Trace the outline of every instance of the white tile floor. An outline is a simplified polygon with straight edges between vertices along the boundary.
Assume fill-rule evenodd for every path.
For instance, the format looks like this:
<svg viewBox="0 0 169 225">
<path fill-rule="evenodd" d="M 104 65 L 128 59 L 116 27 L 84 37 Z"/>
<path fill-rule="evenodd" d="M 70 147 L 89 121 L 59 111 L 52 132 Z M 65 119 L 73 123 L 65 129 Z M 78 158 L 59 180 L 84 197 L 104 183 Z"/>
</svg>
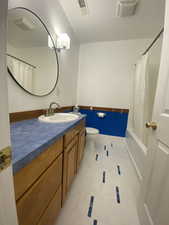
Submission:
<svg viewBox="0 0 169 225">
<path fill-rule="evenodd" d="M 127 152 L 127 146 L 125 139 L 121 139 L 103 135 L 99 135 L 98 139 L 100 144 L 97 144 L 97 152 L 93 145 L 89 142 L 87 143 L 84 158 L 79 171 L 73 183 L 64 206 L 57 220 L 55 225 L 126 225 L 139 225 L 139 222 L 136 209 L 136 198 L 138 190 L 138 185 L 136 176 Z M 94 196 L 94 200 L 92 214 L 91 218 L 88 217 L 88 210 L 91 196 Z M 119 186 L 120 196 L 120 204 L 117 203 L 116 194 L 116 186 Z M 103 184 L 103 171 L 106 171 L 105 182 Z M 109 153 L 108 158 L 104 149 L 105 144 Z M 117 165 L 120 165 L 121 175 L 118 174 Z M 96 155 L 98 152 L 98 161 L 96 161 Z M 114 147 L 110 147 L 112 143 Z M 97 223 L 93 222 L 97 219 Z"/>
</svg>

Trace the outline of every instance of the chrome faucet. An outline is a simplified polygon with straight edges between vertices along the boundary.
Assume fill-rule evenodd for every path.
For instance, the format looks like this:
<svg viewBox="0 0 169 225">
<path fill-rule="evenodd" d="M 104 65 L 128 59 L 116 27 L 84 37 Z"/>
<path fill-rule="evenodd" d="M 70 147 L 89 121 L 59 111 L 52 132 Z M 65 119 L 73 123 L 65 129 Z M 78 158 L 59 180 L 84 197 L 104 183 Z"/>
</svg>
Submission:
<svg viewBox="0 0 169 225">
<path fill-rule="evenodd" d="M 52 116 L 54 113 L 56 108 L 61 109 L 59 108 L 61 108 L 60 104 L 55 102 L 51 102 L 49 107 L 50 108 L 46 110 L 46 116 Z M 54 105 L 58 106 L 55 108 L 52 108 L 53 104 Z"/>
</svg>

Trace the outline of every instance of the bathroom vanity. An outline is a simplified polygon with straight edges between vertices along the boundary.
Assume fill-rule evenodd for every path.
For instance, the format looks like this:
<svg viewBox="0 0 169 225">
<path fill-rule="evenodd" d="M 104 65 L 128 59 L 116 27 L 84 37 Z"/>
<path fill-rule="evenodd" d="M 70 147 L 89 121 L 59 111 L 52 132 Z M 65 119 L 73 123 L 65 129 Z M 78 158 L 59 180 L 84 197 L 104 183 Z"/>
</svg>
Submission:
<svg viewBox="0 0 169 225">
<path fill-rule="evenodd" d="M 63 205 L 72 183 L 77 173 L 84 155 L 85 139 L 85 117 L 81 116 L 78 121 L 62 124 L 50 124 L 41 122 L 36 119 L 14 123 L 11 129 L 14 154 L 13 158 L 14 178 L 15 193 L 18 217 L 20 225 L 51 225 L 56 218 Z M 23 140 L 27 135 L 29 142 L 31 138 L 34 143 L 30 142 L 29 146 L 24 146 Z M 36 136 L 39 132 L 40 139 Z M 21 135 L 19 138 L 19 131 Z M 27 144 L 25 139 L 25 145 Z M 33 145 L 35 149 L 33 151 Z M 29 148 L 32 150 L 29 152 Z"/>
</svg>

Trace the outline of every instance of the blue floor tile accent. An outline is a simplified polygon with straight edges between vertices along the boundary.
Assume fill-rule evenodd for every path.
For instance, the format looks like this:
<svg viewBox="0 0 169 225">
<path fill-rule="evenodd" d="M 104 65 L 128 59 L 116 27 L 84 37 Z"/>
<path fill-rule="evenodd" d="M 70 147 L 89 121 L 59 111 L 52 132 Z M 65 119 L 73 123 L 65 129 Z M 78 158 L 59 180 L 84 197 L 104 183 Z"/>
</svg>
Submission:
<svg viewBox="0 0 169 225">
<path fill-rule="evenodd" d="M 118 174 L 121 175 L 121 170 L 119 165 L 117 166 Z"/>
<path fill-rule="evenodd" d="M 117 203 L 120 204 L 120 195 L 119 188 L 120 187 L 116 186 L 116 195 Z"/>
<path fill-rule="evenodd" d="M 98 161 L 98 154 L 96 154 L 96 161 Z"/>
<path fill-rule="evenodd" d="M 94 196 L 91 196 L 90 201 L 88 213 L 88 217 L 91 217 L 92 215 L 93 206 L 94 200 Z"/>
<path fill-rule="evenodd" d="M 97 225 L 97 220 L 94 220 L 93 223 L 93 225 Z"/>
<path fill-rule="evenodd" d="M 104 170 L 103 175 L 103 183 L 105 183 L 105 179 L 106 173 Z"/>
</svg>

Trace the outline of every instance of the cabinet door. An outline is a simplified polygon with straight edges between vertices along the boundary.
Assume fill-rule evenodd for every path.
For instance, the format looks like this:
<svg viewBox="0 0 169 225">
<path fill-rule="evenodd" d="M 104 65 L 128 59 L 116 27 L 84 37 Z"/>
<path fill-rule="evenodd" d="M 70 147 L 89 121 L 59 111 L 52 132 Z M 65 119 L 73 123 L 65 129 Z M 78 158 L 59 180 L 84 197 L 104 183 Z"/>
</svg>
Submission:
<svg viewBox="0 0 169 225">
<path fill-rule="evenodd" d="M 59 211 L 60 213 L 61 207 L 61 190 L 62 190 L 61 186 L 60 186 L 51 202 L 50 203 L 48 207 L 43 215 L 40 220 L 38 224 L 39 225 L 51 225 L 55 224 Z"/>
<path fill-rule="evenodd" d="M 73 181 L 74 177 L 76 173 L 77 163 L 77 152 L 78 140 L 76 137 L 75 140 L 69 145 L 67 147 L 64 152 L 64 168 L 63 185 L 63 201 L 65 200 L 66 196 L 67 193 Z"/>
<path fill-rule="evenodd" d="M 36 225 L 38 222 L 41 216 L 53 198 L 56 192 L 60 186 L 61 185 L 62 175 L 62 155 L 60 155 L 45 172 L 32 186 L 17 203 L 17 208 L 19 223 L 21 225 Z"/>
<path fill-rule="evenodd" d="M 69 189 L 70 185 L 71 185 L 76 172 L 76 159 L 77 159 L 76 155 L 77 145 L 75 145 L 69 150 L 71 151 L 67 152 L 67 190 Z"/>
<path fill-rule="evenodd" d="M 50 146 L 29 164 L 14 175 L 15 194 L 16 200 L 20 200 L 19 199 L 32 185 L 47 169 L 51 164 L 63 151 L 63 138 L 60 138 L 60 139 Z"/>
<path fill-rule="evenodd" d="M 83 129 L 79 134 L 78 149 L 78 153 L 77 168 L 81 167 L 80 166 L 80 164 L 83 158 L 85 146 L 85 129 Z"/>
</svg>

